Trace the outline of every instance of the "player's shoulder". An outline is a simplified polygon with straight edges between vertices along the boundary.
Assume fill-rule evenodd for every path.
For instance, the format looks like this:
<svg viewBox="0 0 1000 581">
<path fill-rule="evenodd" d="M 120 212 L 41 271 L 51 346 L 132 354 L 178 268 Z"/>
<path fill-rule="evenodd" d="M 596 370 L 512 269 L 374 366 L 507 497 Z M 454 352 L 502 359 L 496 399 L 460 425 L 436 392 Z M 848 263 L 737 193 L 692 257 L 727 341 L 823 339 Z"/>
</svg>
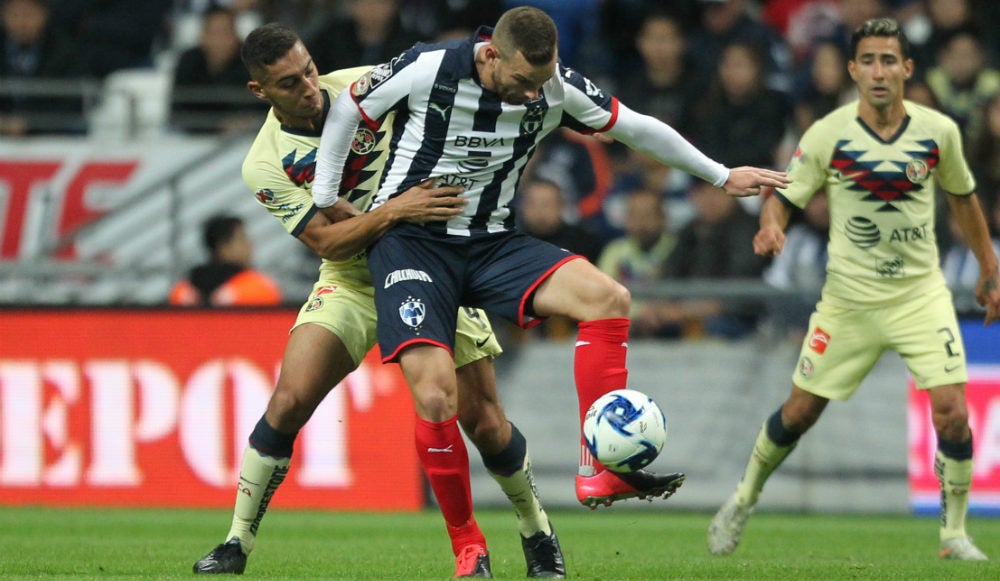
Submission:
<svg viewBox="0 0 1000 581">
<path fill-rule="evenodd" d="M 821 130 L 826 130 L 838 128 L 842 128 L 849 123 L 853 122 L 857 118 L 859 101 L 852 101 L 836 108 L 825 115 L 814 123 L 814 127 L 818 126 Z"/>
<path fill-rule="evenodd" d="M 337 70 L 319 76 L 318 81 L 320 88 L 332 91 L 334 96 L 349 86 L 355 81 L 372 69 L 372 67 L 368 65 Z"/>
<path fill-rule="evenodd" d="M 913 122 L 919 123 L 924 125 L 928 124 L 942 128 L 957 129 L 959 125 L 950 117 L 938 110 L 909 100 L 904 100 L 904 106 L 907 114 Z"/>
<path fill-rule="evenodd" d="M 243 161 L 242 172 L 245 180 L 255 176 L 258 172 L 267 171 L 276 163 L 276 154 L 281 131 L 281 124 L 271 109 L 268 113 L 266 118 L 254 139 Z"/>
</svg>

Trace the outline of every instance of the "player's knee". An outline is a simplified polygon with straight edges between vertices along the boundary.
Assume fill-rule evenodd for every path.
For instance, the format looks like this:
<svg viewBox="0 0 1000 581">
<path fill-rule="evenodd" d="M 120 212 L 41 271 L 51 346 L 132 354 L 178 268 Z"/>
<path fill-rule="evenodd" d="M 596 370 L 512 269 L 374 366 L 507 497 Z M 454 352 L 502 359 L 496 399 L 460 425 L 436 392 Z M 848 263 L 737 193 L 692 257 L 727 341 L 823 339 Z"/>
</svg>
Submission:
<svg viewBox="0 0 1000 581">
<path fill-rule="evenodd" d="M 291 433 L 297 432 L 303 427 L 317 407 L 318 403 L 310 398 L 303 398 L 293 390 L 283 390 L 277 389 L 272 395 L 268 405 L 266 415 L 269 424 L 280 432 Z"/>
<path fill-rule="evenodd" d="M 502 409 L 497 402 L 490 403 L 482 402 L 482 404 L 471 409 L 461 409 L 459 419 L 464 432 L 479 450 L 489 452 L 501 449 L 506 442 L 505 431 L 508 424 Z"/>
</svg>

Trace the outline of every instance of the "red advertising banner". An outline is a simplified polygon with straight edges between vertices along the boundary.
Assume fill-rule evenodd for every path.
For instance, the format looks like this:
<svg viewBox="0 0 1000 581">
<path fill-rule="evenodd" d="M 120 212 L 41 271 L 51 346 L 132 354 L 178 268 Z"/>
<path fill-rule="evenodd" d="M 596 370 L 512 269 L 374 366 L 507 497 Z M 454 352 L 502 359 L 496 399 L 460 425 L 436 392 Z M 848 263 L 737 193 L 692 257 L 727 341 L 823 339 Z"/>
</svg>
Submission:
<svg viewBox="0 0 1000 581">
<path fill-rule="evenodd" d="M 969 368 L 969 378 L 966 394 L 971 428 L 974 436 L 974 465 L 972 489 L 970 493 L 970 507 L 977 512 L 994 514 L 1000 512 L 1000 365 L 972 364 Z M 911 503 L 916 511 L 934 513 L 938 511 L 940 490 L 934 471 L 934 464 L 937 442 L 933 426 L 928 394 L 917 390 L 910 378 L 908 405 L 908 440 L 909 458 L 908 463 Z"/>
<path fill-rule="evenodd" d="M 124 506 L 230 507 L 234 502 L 239 463 L 249 434 L 263 412 L 274 385 L 294 310 L 129 310 L 0 310 L 0 504 Z M 410 394 L 396 366 L 382 366 L 371 353 L 362 365 L 329 395 L 297 438 L 292 468 L 271 504 L 286 507 L 363 510 L 418 510 L 423 504 L 423 485 L 413 443 L 414 414 Z"/>
</svg>

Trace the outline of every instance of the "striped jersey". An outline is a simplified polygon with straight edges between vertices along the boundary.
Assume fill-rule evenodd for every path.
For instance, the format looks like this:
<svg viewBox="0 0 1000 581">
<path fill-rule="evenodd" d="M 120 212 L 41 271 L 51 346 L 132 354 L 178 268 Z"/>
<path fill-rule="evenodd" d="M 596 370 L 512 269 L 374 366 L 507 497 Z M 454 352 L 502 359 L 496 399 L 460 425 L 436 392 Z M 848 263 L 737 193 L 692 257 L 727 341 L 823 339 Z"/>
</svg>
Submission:
<svg viewBox="0 0 1000 581">
<path fill-rule="evenodd" d="M 396 111 L 391 147 L 384 175 L 373 208 L 428 178 L 436 178 L 436 183 L 465 187 L 463 196 L 469 200 L 461 215 L 445 223 L 427 223 L 429 229 L 461 236 L 500 232 L 513 229 L 512 201 L 519 178 L 541 138 L 562 125 L 583 132 L 605 131 L 615 124 L 617 100 L 573 70 L 558 64 L 556 74 L 541 87 L 539 98 L 522 105 L 503 104 L 498 95 L 481 87 L 475 67 L 475 49 L 489 40 L 492 30 L 483 27 L 470 38 L 431 44 L 418 44 L 387 63 L 378 66 L 353 84 L 350 91 L 366 123 L 382 118 L 388 112 Z"/>
<path fill-rule="evenodd" d="M 884 141 L 858 117 L 858 102 L 846 104 L 813 124 L 804 134 L 787 171 L 793 183 L 777 193 L 801 209 L 816 191 L 825 187 L 829 198 L 830 216 L 827 273 L 822 299 L 845 307 L 891 305 L 943 284 L 934 228 L 936 183 L 952 195 L 969 195 L 975 190 L 974 179 L 964 157 L 959 129 L 951 119 L 936 111 L 906 100 L 907 115 L 896 135 Z"/>
<path fill-rule="evenodd" d="M 242 169 L 243 179 L 258 203 L 265 207 L 284 227 L 290 234 L 297 237 L 317 211 L 311 193 L 321 132 L 304 130 L 282 125 L 271 109 L 244 161 Z M 356 132 L 346 164 L 340 194 L 362 211 L 366 211 L 370 205 L 379 179 L 389 141 L 387 137 L 390 125 L 361 126 Z M 371 67 L 360 67 L 337 71 L 318 78 L 328 110 L 332 100 L 352 82 L 369 71 Z M 363 255 L 344 261 L 322 261 L 321 270 L 336 269 L 342 273 L 347 269 L 352 269 L 368 278 L 366 262 Z"/>
</svg>

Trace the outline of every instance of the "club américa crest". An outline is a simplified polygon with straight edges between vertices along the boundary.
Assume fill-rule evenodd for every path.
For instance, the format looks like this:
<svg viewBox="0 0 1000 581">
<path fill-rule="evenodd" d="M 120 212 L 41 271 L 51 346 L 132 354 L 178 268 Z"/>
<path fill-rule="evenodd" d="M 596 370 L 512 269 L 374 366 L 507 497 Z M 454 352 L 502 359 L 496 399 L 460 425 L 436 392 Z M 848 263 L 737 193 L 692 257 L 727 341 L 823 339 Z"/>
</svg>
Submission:
<svg viewBox="0 0 1000 581">
<path fill-rule="evenodd" d="M 928 178 L 930 171 L 927 162 L 921 159 L 911 159 L 907 164 L 905 170 L 905 174 L 908 180 L 913 183 L 922 183 Z"/>
</svg>

